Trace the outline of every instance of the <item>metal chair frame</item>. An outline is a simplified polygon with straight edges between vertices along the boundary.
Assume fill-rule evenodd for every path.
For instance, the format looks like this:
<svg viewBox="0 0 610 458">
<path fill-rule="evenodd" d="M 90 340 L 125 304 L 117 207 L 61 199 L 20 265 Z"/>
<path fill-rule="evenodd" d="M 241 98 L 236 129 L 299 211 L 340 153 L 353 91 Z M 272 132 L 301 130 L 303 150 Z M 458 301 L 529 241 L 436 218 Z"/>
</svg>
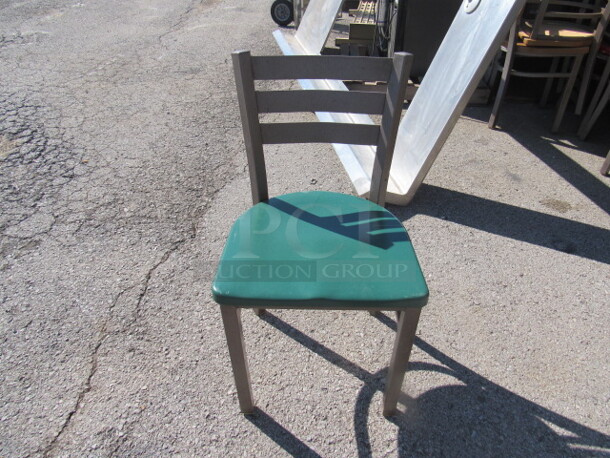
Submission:
<svg viewBox="0 0 610 458">
<path fill-rule="evenodd" d="M 369 200 L 384 206 L 389 174 L 401 112 L 405 97 L 412 56 L 405 53 L 396 53 L 393 58 L 350 57 L 346 56 L 251 56 L 248 51 L 236 51 L 232 55 L 249 168 L 253 204 L 269 200 L 263 150 L 263 144 L 292 143 L 338 143 L 375 144 L 377 149 Z M 388 415 L 394 414 L 410 355 L 421 308 L 417 307 L 409 308 L 398 308 L 398 328 L 390 363 L 383 403 L 383 414 Z M 255 406 L 252 393 L 241 320 L 241 308 L 253 308 L 258 315 L 265 311 L 255 307 L 220 305 L 236 385 L 240 408 L 243 413 L 252 413 Z M 354 79 L 376 81 L 387 81 L 387 91 L 383 93 L 312 90 L 302 91 L 255 91 L 255 80 L 303 79 Z M 305 123 L 278 123 L 264 124 L 259 121 L 259 113 L 278 112 L 300 112 L 304 111 L 343 111 L 382 115 L 380 125 L 317 122 Z M 371 308 L 353 307 L 352 310 L 367 310 L 372 313 Z"/>
</svg>

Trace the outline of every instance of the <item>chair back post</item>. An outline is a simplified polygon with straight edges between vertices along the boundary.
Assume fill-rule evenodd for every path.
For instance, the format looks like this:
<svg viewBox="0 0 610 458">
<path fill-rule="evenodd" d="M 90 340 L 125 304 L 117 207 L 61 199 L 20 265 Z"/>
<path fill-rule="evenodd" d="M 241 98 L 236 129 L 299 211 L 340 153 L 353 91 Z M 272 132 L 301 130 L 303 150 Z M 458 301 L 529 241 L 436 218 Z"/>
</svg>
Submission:
<svg viewBox="0 0 610 458">
<path fill-rule="evenodd" d="M 253 204 L 268 200 L 268 189 L 262 139 L 257 105 L 250 51 L 241 50 L 232 53 L 236 87 L 242 123 L 245 146 L 247 155 Z"/>
<path fill-rule="evenodd" d="M 601 13 L 600 18 L 597 24 L 594 37 L 594 50 L 596 54 L 602 42 L 607 27 L 610 19 L 610 4 L 606 4 L 605 6 L 601 7 Z"/>
<path fill-rule="evenodd" d="M 532 29 L 531 35 L 532 39 L 539 39 L 539 31 L 542 24 L 548 8 L 549 4 L 549 0 L 542 0 L 539 6 L 537 11 Z"/>
<path fill-rule="evenodd" d="M 385 105 L 380 128 L 379 138 L 374 161 L 369 199 L 381 206 L 385 205 L 386 196 L 390 172 L 395 146 L 397 133 L 401 118 L 402 108 L 406 95 L 407 83 L 410 71 L 410 66 L 412 62 L 412 56 L 403 52 L 398 52 L 394 54 L 391 73 L 388 79 Z"/>
</svg>

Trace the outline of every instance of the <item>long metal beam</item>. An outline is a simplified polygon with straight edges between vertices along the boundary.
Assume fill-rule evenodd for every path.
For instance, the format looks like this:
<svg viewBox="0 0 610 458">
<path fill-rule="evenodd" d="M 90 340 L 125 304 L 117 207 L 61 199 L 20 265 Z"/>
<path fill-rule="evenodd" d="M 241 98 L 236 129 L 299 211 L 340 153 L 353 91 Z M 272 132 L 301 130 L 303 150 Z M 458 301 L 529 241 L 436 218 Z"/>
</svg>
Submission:
<svg viewBox="0 0 610 458">
<path fill-rule="evenodd" d="M 478 83 L 526 0 L 464 0 L 400 125 L 388 188 L 387 202 L 403 206 L 409 203 L 428 172 L 476 88 Z M 327 39 L 341 6 L 342 0 L 312 0 L 297 31 L 293 34 L 281 29 L 274 32 L 274 36 L 284 54 L 319 54 Z M 375 150 L 371 146 L 334 145 L 334 147 L 358 194 L 365 196 L 369 189 Z M 331 122 L 373 123 L 367 115 L 333 113 L 316 113 L 320 120 Z M 323 89 L 348 90 L 340 81 L 306 81 L 299 82 L 304 89 Z"/>
</svg>

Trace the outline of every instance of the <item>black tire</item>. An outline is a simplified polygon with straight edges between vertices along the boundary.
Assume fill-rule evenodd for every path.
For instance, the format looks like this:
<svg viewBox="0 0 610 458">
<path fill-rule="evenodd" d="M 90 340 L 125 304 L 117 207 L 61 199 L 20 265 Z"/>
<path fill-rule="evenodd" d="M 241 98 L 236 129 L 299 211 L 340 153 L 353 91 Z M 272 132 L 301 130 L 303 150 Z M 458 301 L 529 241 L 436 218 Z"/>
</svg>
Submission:
<svg viewBox="0 0 610 458">
<path fill-rule="evenodd" d="M 293 2 L 289 0 L 275 0 L 271 7 L 271 16 L 274 21 L 280 26 L 286 26 L 291 23 L 294 19 L 294 15 Z"/>
</svg>

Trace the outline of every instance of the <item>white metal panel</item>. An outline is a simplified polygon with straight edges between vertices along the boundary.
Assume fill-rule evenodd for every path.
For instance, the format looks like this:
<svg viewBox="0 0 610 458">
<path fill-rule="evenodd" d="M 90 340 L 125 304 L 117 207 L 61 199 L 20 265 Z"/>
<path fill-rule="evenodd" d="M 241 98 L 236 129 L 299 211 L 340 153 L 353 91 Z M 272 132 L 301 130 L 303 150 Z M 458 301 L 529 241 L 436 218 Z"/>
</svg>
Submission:
<svg viewBox="0 0 610 458">
<path fill-rule="evenodd" d="M 409 203 L 434 161 L 477 86 L 479 81 L 526 0 L 464 0 L 424 79 L 400 124 L 388 189 L 387 202 L 404 206 Z M 284 54 L 319 54 L 326 40 L 341 6 L 341 0 L 320 1 L 312 0 L 295 35 L 280 29 L 273 33 Z M 375 147 L 341 145 L 335 143 L 334 147 L 358 194 L 365 195 L 370 187 L 370 180 L 375 151 Z M 316 113 L 321 121 L 371 123 L 370 117 L 356 114 Z M 348 90 L 342 82 L 326 80 L 304 80 L 299 82 L 303 88 Z M 473 3 L 478 3 L 475 9 Z"/>
<path fill-rule="evenodd" d="M 332 29 L 335 20 L 341 9 L 343 0 L 311 0 L 301 21 L 296 34 L 297 39 L 304 47 L 308 54 L 319 54 L 324 46 Z"/>
<path fill-rule="evenodd" d="M 465 0 L 459 10 L 402 121 L 399 129 L 391 175 L 398 186 L 398 194 L 387 199 L 393 203 L 404 205 L 408 204 L 429 170 L 458 119 L 476 88 L 478 83 L 509 29 L 526 0 L 481 0 L 477 7 L 468 13 L 473 0 Z"/>
</svg>

